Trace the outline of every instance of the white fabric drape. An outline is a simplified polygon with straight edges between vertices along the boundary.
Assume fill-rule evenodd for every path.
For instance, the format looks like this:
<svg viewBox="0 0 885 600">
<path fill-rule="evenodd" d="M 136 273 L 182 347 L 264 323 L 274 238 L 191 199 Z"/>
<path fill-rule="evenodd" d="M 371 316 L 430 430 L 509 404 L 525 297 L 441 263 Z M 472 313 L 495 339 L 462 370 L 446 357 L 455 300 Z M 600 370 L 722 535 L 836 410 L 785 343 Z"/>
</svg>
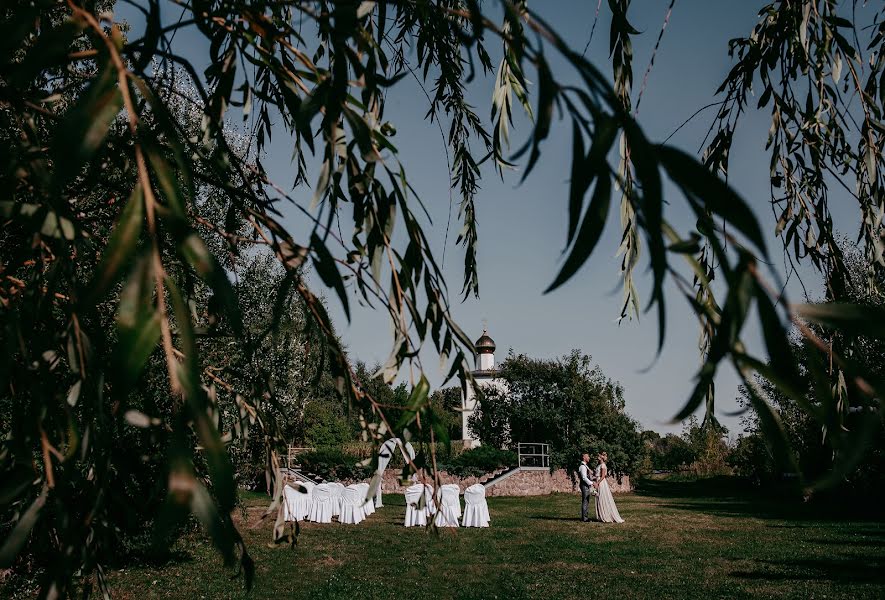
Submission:
<svg viewBox="0 0 885 600">
<path fill-rule="evenodd" d="M 332 506 L 332 516 L 340 516 L 343 500 L 343 493 L 345 488 L 343 484 L 336 482 L 330 482 L 328 485 L 330 489 Z"/>
<path fill-rule="evenodd" d="M 434 490 L 433 486 L 429 484 L 425 484 L 424 509 L 425 516 L 430 521 L 436 513 L 437 509 L 434 497 Z"/>
<path fill-rule="evenodd" d="M 406 488 L 404 493 L 406 504 L 406 512 L 404 524 L 407 527 L 427 525 L 427 514 L 425 504 L 428 498 L 425 498 L 426 490 L 424 484 L 418 483 Z"/>
<path fill-rule="evenodd" d="M 379 449 L 378 458 L 378 467 L 376 473 L 378 480 L 378 484 L 375 495 L 375 507 L 382 507 L 383 503 L 382 498 L 383 474 L 395 451 L 398 448 L 406 460 L 414 460 L 416 453 L 411 443 L 406 442 L 404 446 L 399 438 L 391 438 L 384 442 Z"/>
<path fill-rule="evenodd" d="M 288 484 L 284 487 L 284 501 L 285 499 L 284 517 L 286 521 L 298 521 L 305 520 L 309 514 L 312 501 L 312 491 L 316 484 L 304 482 L 296 482 L 294 485 Z"/>
<path fill-rule="evenodd" d="M 319 523 L 332 523 L 332 492 L 329 484 L 325 483 L 316 485 L 312 490 L 311 499 L 311 505 L 307 520 Z"/>
<path fill-rule="evenodd" d="M 357 483 L 344 488 L 343 495 L 343 500 L 339 522 L 343 524 L 358 524 L 365 519 L 365 513 L 363 507 L 365 496 L 363 491 Z"/>
<path fill-rule="evenodd" d="M 361 505 L 367 517 L 375 512 L 375 508 L 374 503 L 372 499 L 368 497 L 370 487 L 368 483 L 360 483 L 355 485 L 359 487 L 361 495 Z"/>
<path fill-rule="evenodd" d="M 460 497 L 459 499 L 460 490 L 457 484 L 447 484 L 440 486 L 438 495 L 439 503 L 434 522 L 439 527 L 458 527 L 461 514 Z"/>
<path fill-rule="evenodd" d="M 477 483 L 466 488 L 464 492 L 465 507 L 462 523 L 463 527 L 488 527 L 490 520 L 487 502 L 485 496 L 485 487 L 481 484 Z"/>
<path fill-rule="evenodd" d="M 596 510 L 596 517 L 598 521 L 612 523 L 623 523 L 624 519 L 619 514 L 618 510 L 614 501 L 610 486 L 607 480 L 607 468 L 604 463 L 600 463 L 600 477 L 597 483 Z"/>
<path fill-rule="evenodd" d="M 379 479 L 375 497 L 375 507 L 383 507 L 382 497 L 383 474 L 392 457 L 395 450 L 399 444 L 399 438 L 393 438 L 384 442 L 379 449 L 378 458 L 378 465 L 376 475 Z"/>
</svg>

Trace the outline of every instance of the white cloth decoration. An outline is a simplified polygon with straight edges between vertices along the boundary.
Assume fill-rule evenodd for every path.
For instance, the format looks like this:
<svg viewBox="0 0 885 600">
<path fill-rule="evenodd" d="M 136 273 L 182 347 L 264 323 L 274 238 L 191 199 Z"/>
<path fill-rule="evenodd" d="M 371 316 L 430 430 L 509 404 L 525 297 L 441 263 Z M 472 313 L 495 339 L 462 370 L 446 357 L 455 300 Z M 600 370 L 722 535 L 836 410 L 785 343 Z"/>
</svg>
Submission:
<svg viewBox="0 0 885 600">
<path fill-rule="evenodd" d="M 305 520 L 309 514 L 312 501 L 312 491 L 316 484 L 304 482 L 297 482 L 293 484 L 287 484 L 284 488 L 284 498 L 285 502 L 284 517 L 286 521 L 298 521 Z"/>
<path fill-rule="evenodd" d="M 460 491 L 457 484 L 446 484 L 439 487 L 439 507 L 436 514 L 434 523 L 439 527 L 458 527 L 461 514 L 460 498 L 459 497 Z"/>
<path fill-rule="evenodd" d="M 464 492 L 465 507 L 462 523 L 463 527 L 488 527 L 490 520 L 487 502 L 485 496 L 485 487 L 481 484 L 477 483 L 466 488 Z"/>
<path fill-rule="evenodd" d="M 399 438 L 391 438 L 384 442 L 379 449 L 378 456 L 378 467 L 376 473 L 376 477 L 378 477 L 378 486 L 375 495 L 375 507 L 383 507 L 382 497 L 383 474 L 393 455 L 394 451 L 398 448 L 407 462 L 415 458 L 416 453 L 410 442 L 406 442 L 404 446 Z"/>
<path fill-rule="evenodd" d="M 429 520 L 436 514 L 437 510 L 436 504 L 434 498 L 434 490 L 433 486 L 429 484 L 425 484 L 425 504 L 424 509 L 425 515 Z"/>
<path fill-rule="evenodd" d="M 366 516 L 373 514 L 375 511 L 374 501 L 368 497 L 370 487 L 368 483 L 354 484 L 359 487 L 361 495 L 361 506 L 362 506 Z"/>
<path fill-rule="evenodd" d="M 363 507 L 365 496 L 363 491 L 357 483 L 344 488 L 341 514 L 338 521 L 343 524 L 358 524 L 365 519 L 365 513 Z"/>
<path fill-rule="evenodd" d="M 315 486 L 312 491 L 311 498 L 311 505 L 307 520 L 319 523 L 332 523 L 332 494 L 330 484 L 324 483 Z"/>
<path fill-rule="evenodd" d="M 407 527 L 427 525 L 427 515 L 425 503 L 427 502 L 425 485 L 418 483 L 406 488 L 404 493 L 406 504 L 406 512 L 404 524 Z"/>
<path fill-rule="evenodd" d="M 343 494 L 345 487 L 342 483 L 335 482 L 328 483 L 331 492 L 332 512 L 332 516 L 340 516 L 343 499 Z"/>
</svg>

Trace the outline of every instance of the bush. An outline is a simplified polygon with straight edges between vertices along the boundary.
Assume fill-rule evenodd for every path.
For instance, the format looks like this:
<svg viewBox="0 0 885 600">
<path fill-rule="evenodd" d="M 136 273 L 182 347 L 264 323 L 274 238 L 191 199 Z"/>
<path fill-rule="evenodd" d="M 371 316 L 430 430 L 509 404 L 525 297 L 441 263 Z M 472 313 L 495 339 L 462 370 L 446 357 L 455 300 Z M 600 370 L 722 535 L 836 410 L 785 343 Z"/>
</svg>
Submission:
<svg viewBox="0 0 885 600">
<path fill-rule="evenodd" d="M 460 477 L 474 476 L 478 477 L 499 469 L 516 465 L 518 457 L 515 452 L 508 450 L 502 450 L 489 446 L 480 446 L 480 447 L 464 451 L 447 463 L 439 463 L 440 470 L 444 470 L 453 475 Z"/>
<path fill-rule="evenodd" d="M 353 431 L 347 420 L 340 402 L 323 399 L 318 399 L 306 404 L 303 420 L 304 432 L 304 442 L 307 446 L 319 448 L 332 448 L 350 441 L 353 437 Z"/>
<path fill-rule="evenodd" d="M 448 463 L 465 451 L 464 442 L 460 440 L 456 440 L 449 443 L 421 444 L 413 441 L 413 446 L 417 453 L 423 450 L 428 457 L 432 446 L 438 462 Z M 355 441 L 342 444 L 341 447 L 344 453 L 361 459 L 374 458 L 377 453 L 377 447 L 370 442 Z M 402 454 L 397 450 L 391 458 L 388 468 L 402 468 L 404 464 Z"/>
<path fill-rule="evenodd" d="M 360 457 L 345 453 L 338 448 L 326 447 L 298 455 L 298 462 L 304 472 L 317 474 L 327 480 L 334 481 L 345 479 L 365 479 L 371 477 L 372 471 L 371 466 L 362 466 L 358 464 L 362 460 Z"/>
</svg>

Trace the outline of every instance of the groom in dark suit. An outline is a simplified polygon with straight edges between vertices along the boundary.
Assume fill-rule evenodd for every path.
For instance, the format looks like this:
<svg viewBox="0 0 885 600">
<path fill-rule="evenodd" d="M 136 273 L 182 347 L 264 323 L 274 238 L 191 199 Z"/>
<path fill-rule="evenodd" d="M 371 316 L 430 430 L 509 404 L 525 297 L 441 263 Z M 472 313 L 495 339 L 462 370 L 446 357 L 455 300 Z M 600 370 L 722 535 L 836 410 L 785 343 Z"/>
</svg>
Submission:
<svg viewBox="0 0 885 600">
<path fill-rule="evenodd" d="M 579 484 L 582 498 L 581 515 L 581 519 L 584 523 L 589 521 L 588 514 L 588 510 L 593 482 L 591 472 L 589 465 L 590 455 L 584 452 L 578 471 Z"/>
</svg>

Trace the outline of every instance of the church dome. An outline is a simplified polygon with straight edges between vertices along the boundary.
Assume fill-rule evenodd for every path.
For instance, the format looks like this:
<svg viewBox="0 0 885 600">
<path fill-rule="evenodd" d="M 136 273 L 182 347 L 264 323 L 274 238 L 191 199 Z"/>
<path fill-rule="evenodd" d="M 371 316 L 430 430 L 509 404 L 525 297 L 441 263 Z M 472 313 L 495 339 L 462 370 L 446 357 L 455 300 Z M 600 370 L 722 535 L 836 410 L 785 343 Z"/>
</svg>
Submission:
<svg viewBox="0 0 885 600">
<path fill-rule="evenodd" d="M 484 330 L 483 334 L 474 344 L 476 351 L 480 354 L 493 354 L 496 348 L 496 345 L 492 338 Z"/>
</svg>

